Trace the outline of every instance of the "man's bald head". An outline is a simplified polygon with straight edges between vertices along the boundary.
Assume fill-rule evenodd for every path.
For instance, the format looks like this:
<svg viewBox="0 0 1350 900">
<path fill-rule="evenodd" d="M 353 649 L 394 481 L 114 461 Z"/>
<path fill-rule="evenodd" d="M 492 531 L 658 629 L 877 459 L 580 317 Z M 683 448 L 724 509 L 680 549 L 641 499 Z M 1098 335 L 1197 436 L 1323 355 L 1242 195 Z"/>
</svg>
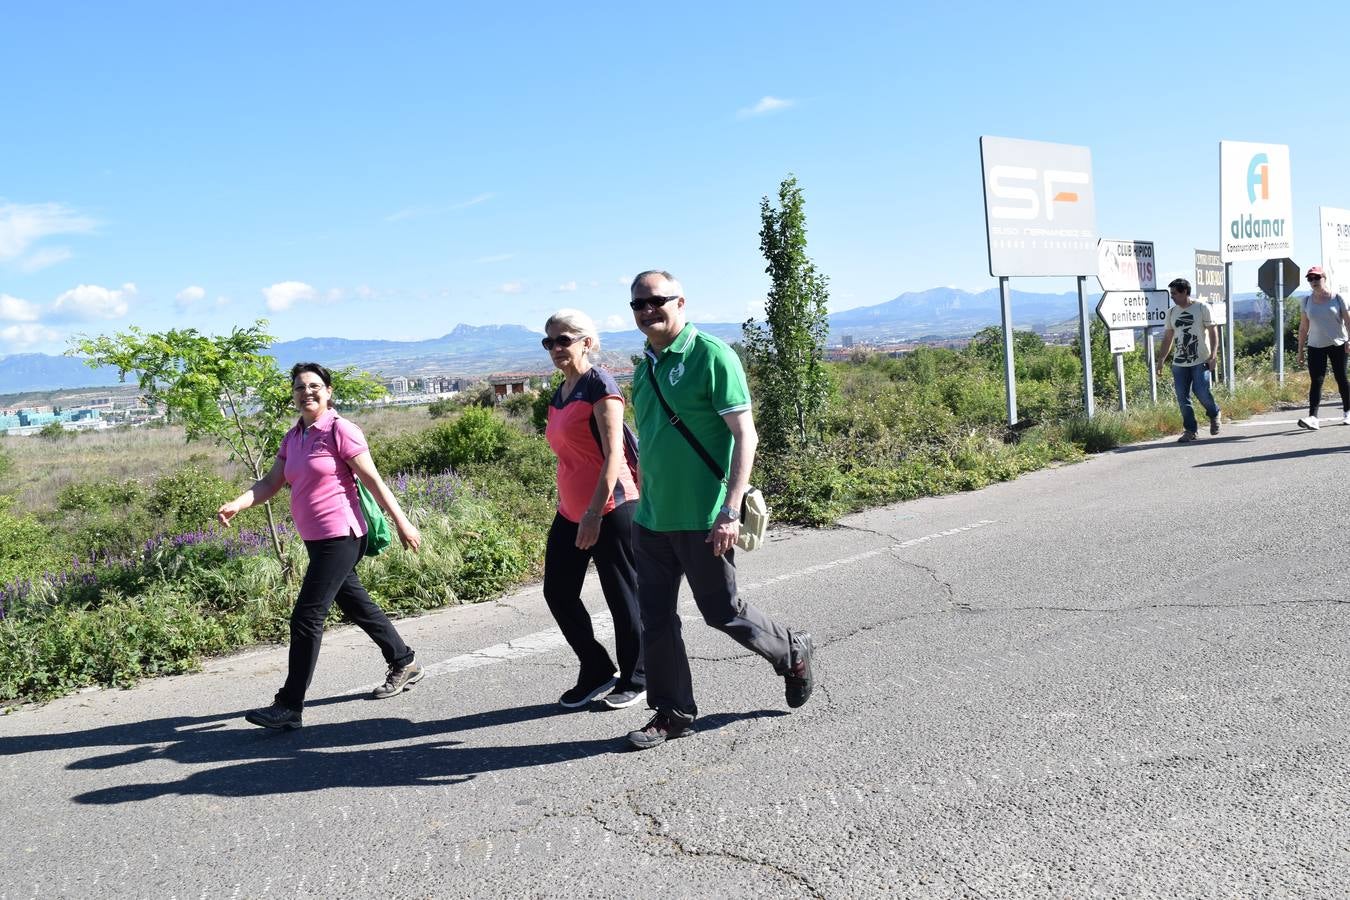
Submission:
<svg viewBox="0 0 1350 900">
<path fill-rule="evenodd" d="M 664 270 L 646 270 L 636 275 L 630 287 L 630 294 L 635 294 L 640 284 L 650 289 L 652 294 L 667 296 L 683 296 L 683 288 L 677 279 L 670 273 Z"/>
</svg>

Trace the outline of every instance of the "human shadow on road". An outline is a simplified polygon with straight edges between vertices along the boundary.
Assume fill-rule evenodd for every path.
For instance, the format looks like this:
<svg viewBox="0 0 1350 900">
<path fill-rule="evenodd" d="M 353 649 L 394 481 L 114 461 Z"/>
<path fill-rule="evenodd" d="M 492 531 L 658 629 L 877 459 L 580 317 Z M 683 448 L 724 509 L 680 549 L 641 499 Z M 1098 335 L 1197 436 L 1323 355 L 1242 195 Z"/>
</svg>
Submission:
<svg viewBox="0 0 1350 900">
<path fill-rule="evenodd" d="M 371 718 L 311 725 L 294 732 L 279 733 L 247 725 L 241 728 L 226 728 L 231 721 L 242 725 L 244 711 L 200 717 L 170 717 L 67 733 L 0 738 L 0 755 L 48 750 L 132 745 L 130 749 L 76 760 L 67 766 L 68 770 L 109 769 L 158 759 L 187 764 L 206 764 L 275 756 L 275 741 L 286 737 L 294 747 L 319 750 L 425 738 L 429 735 L 493 727 L 540 719 L 568 712 L 553 704 L 539 704 L 470 714 L 432 722 L 415 723 L 403 718 Z M 308 701 L 306 710 L 366 695 L 358 694 Z"/>
<path fill-rule="evenodd" d="M 1311 447 L 1266 455 L 1213 461 L 1197 464 L 1195 468 L 1227 466 L 1263 462 L 1272 462 L 1334 454 L 1344 453 L 1350 450 L 1350 445 L 1332 447 Z"/>
<path fill-rule="evenodd" d="M 506 710 L 420 723 L 392 718 L 327 724 L 294 732 L 233 731 L 217 735 L 236 752 L 196 758 L 172 756 L 184 762 L 208 762 L 229 759 L 247 760 L 196 772 L 176 781 L 119 785 L 83 793 L 72 798 L 76 803 L 106 805 L 141 801 L 168 795 L 204 795 L 224 797 L 269 796 L 337 788 L 381 788 L 461 784 L 483 774 L 576 761 L 599 755 L 619 753 L 629 749 L 621 735 L 608 738 L 514 745 L 472 746 L 465 741 L 438 739 L 391 747 L 334 751 L 326 748 L 436 737 L 466 729 L 465 720 L 489 721 L 497 714 L 518 714 L 522 710 Z M 788 715 L 780 710 L 759 710 L 750 712 L 715 714 L 699 720 L 697 731 L 711 731 L 737 721 Z"/>
<path fill-rule="evenodd" d="M 1133 444 L 1115 448 L 1112 452 L 1121 454 L 1145 451 L 1165 450 L 1174 448 L 1179 452 L 1189 452 L 1207 445 L 1241 443 L 1260 438 L 1294 434 L 1298 431 L 1281 431 L 1279 432 L 1263 432 L 1248 434 L 1232 434 L 1217 436 L 1202 436 L 1192 443 L 1183 445 L 1176 440 L 1161 440 L 1143 444 Z"/>
</svg>

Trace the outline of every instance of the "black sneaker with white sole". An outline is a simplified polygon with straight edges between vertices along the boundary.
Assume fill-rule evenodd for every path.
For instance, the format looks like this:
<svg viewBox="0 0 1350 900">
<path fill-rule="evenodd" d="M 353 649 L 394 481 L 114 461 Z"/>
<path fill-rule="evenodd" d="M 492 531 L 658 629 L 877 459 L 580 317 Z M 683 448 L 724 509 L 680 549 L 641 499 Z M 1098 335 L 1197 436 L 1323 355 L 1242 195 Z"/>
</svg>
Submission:
<svg viewBox="0 0 1350 900">
<path fill-rule="evenodd" d="M 293 710 L 278 703 L 274 703 L 267 707 L 251 710 L 245 714 L 245 718 L 249 723 L 266 728 L 282 730 L 292 730 L 302 727 L 302 711 Z"/>
<path fill-rule="evenodd" d="M 559 699 L 559 703 L 562 707 L 571 709 L 582 707 L 614 688 L 617 683 L 617 676 L 613 673 L 592 676 L 582 675 L 575 686 L 563 693 Z"/>
<path fill-rule="evenodd" d="M 628 708 L 645 700 L 647 695 L 646 690 L 620 684 L 615 686 L 611 692 L 602 698 L 601 702 L 607 707 L 613 709 Z"/>
</svg>

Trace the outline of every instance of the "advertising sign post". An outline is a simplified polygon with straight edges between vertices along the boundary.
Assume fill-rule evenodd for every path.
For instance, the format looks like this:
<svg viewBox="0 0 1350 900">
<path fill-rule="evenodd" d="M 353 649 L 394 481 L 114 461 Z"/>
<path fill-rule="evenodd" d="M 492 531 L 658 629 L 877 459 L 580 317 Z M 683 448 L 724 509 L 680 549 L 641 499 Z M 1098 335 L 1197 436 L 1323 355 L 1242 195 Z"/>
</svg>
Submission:
<svg viewBox="0 0 1350 900">
<path fill-rule="evenodd" d="M 1075 276 L 1078 280 L 1085 386 L 1085 411 L 1092 416 L 1090 344 L 1083 287 L 1084 275 L 1095 269 L 1097 239 L 1090 149 L 1083 147 L 981 135 L 980 141 L 990 274 L 999 279 L 1003 333 L 1008 425 L 1018 423 L 1012 339 L 1012 322 L 1008 278 L 1022 276 Z"/>
<path fill-rule="evenodd" d="M 1118 329 L 1109 331 L 1110 349 L 1113 355 L 1117 379 L 1119 400 L 1119 410 L 1124 413 L 1127 409 L 1126 386 L 1123 354 L 1133 352 L 1135 348 L 1134 329 Z M 1149 329 L 1145 329 L 1146 335 Z M 1148 367 L 1152 370 L 1152 364 Z"/>
<path fill-rule="evenodd" d="M 1287 145 L 1220 141 L 1220 256 L 1226 267 L 1225 284 L 1227 307 L 1227 355 L 1231 377 L 1233 308 L 1231 301 L 1231 262 L 1291 256 L 1293 247 L 1293 215 L 1289 149 Z M 1283 377 L 1282 321 L 1276 324 L 1276 341 L 1277 367 Z"/>
<path fill-rule="evenodd" d="M 1231 335 L 1225 290 L 1226 269 L 1218 251 L 1196 249 L 1195 256 L 1194 298 L 1209 305 L 1215 322 L 1219 324 L 1221 329 L 1220 344 L 1222 365 L 1219 376 L 1232 388 L 1231 353 L 1228 346 Z"/>
<path fill-rule="evenodd" d="M 1334 294 L 1350 297 L 1350 210 L 1327 207 L 1321 207 L 1319 211 L 1321 227 L 1321 263 L 1327 283 L 1324 287 Z"/>
<path fill-rule="evenodd" d="M 1098 279 L 1104 292 L 1152 292 L 1156 287 L 1156 266 L 1153 242 L 1144 241 L 1123 241 L 1102 239 L 1098 246 Z M 1154 354 L 1152 325 L 1162 323 L 1166 310 L 1165 293 L 1160 318 L 1155 322 L 1151 315 L 1144 327 L 1145 351 L 1151 361 Z M 1151 364 L 1148 368 L 1150 396 L 1153 403 L 1157 401 L 1157 374 Z M 1124 401 L 1124 373 L 1122 360 L 1117 355 L 1118 375 L 1121 391 L 1122 412 Z M 1133 330 L 1131 326 L 1129 350 L 1133 350 Z M 1106 316 L 1102 316 L 1109 328 L 1113 328 Z M 1102 305 L 1098 304 L 1098 315 L 1102 315 Z"/>
</svg>

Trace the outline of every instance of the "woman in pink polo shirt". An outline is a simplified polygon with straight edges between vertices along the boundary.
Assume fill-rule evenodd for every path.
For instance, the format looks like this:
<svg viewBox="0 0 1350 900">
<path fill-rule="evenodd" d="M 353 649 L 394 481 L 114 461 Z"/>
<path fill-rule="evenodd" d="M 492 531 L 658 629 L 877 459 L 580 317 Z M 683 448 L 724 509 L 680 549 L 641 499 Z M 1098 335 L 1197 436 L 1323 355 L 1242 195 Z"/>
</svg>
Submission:
<svg viewBox="0 0 1350 900">
<path fill-rule="evenodd" d="M 293 398 L 301 417 L 284 438 L 271 470 L 243 494 L 218 509 L 218 520 L 227 527 L 237 512 L 267 501 L 289 483 L 291 514 L 310 560 L 291 616 L 288 678 L 270 706 L 248 712 L 247 721 L 267 728 L 290 729 L 301 727 L 303 702 L 317 663 L 325 617 L 333 602 L 379 646 L 388 665 L 387 680 L 372 693 L 375 698 L 392 697 L 422 678 L 422 669 L 385 613 L 371 600 L 354 569 L 365 552 L 367 526 L 361 511 L 355 477 L 359 477 L 393 522 L 404 546 L 416 552 L 421 537 L 377 472 L 361 429 L 332 411 L 331 373 L 318 363 L 298 363 L 291 370 Z"/>
<path fill-rule="evenodd" d="M 552 398 L 547 413 L 546 439 L 557 456 L 558 508 L 546 542 L 543 592 L 548 608 L 581 663 L 577 683 L 561 695 L 559 703 L 566 708 L 582 707 L 604 694 L 603 705 L 618 710 L 644 701 L 646 688 L 631 531 L 639 491 L 630 464 L 636 464 L 636 444 L 624 425 L 622 396 L 612 375 L 590 361 L 601 345 L 592 318 L 577 310 L 559 310 L 546 321 L 543 346 L 565 379 Z M 595 637 L 590 616 L 580 597 L 588 564 L 593 560 L 613 622 L 619 672 L 604 646 Z"/>
</svg>

